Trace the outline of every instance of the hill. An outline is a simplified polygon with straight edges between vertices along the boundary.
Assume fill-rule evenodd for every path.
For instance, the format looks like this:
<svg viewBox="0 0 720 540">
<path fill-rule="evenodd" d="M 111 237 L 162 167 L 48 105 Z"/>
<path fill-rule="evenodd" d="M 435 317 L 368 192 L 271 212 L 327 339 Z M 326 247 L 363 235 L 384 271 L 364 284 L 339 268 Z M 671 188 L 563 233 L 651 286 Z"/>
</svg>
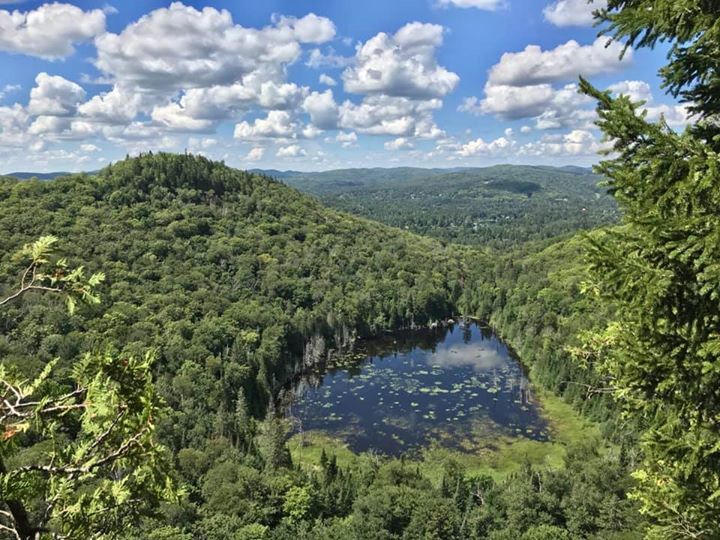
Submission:
<svg viewBox="0 0 720 540">
<path fill-rule="evenodd" d="M 276 179 L 303 192 L 317 196 L 327 206 L 421 234 L 452 242 L 503 248 L 529 241 L 547 239 L 616 222 L 619 216 L 615 202 L 598 183 L 602 180 L 588 168 L 572 166 L 560 167 L 499 165 L 486 168 L 427 168 L 407 167 L 385 168 L 353 168 L 311 172 L 252 169 L 246 172 Z M 44 173 L 18 172 L 6 176 L 24 179 L 54 180 L 69 173 Z M 97 171 L 85 174 L 95 175 Z"/>
<path fill-rule="evenodd" d="M 323 341 L 329 349 L 345 346 L 351 338 L 427 322 L 452 314 L 460 295 L 463 266 L 456 250 L 442 247 L 439 243 L 324 208 L 319 202 L 265 176 L 238 171 L 199 157 L 160 154 L 119 162 L 93 175 L 64 176 L 51 182 L 0 180 L 0 235 L 3 239 L 2 283 L 12 283 L 15 271 L 8 254 L 42 234 L 60 236 L 70 258 L 107 272 L 108 288 L 102 308 L 85 324 L 51 309 L 39 317 L 49 343 L 13 342 L 10 357 L 20 364 L 34 367 L 57 354 L 68 361 L 91 344 L 110 342 L 128 352 L 156 347 L 165 377 L 210 362 L 230 361 L 237 364 L 235 386 L 244 386 L 254 397 L 253 410 L 262 411 L 273 391 L 299 363 L 308 341 Z M 28 320 L 14 310 L 1 316 L 7 332 L 19 331 Z M 227 395 L 227 409 L 232 411 L 236 390 Z"/>
<path fill-rule="evenodd" d="M 34 172 L 12 172 L 4 175 L 4 176 L 24 180 L 32 179 L 45 180 L 53 180 L 59 177 L 66 176 L 73 173 L 65 172 L 48 172 L 44 173 Z"/>
<path fill-rule="evenodd" d="M 370 189 L 382 186 L 403 184 L 411 180 L 432 177 L 464 169 L 458 169 L 403 167 L 387 168 L 377 167 L 375 168 L 355 168 L 339 169 L 317 172 L 278 171 L 268 170 L 263 173 L 283 180 L 299 190 L 317 195 L 328 195 L 358 189 Z"/>
<path fill-rule="evenodd" d="M 350 169 L 284 177 L 284 182 L 317 196 L 328 206 L 447 241 L 504 248 L 519 243 L 550 238 L 615 222 L 619 216 L 615 202 L 599 184 L 601 178 L 585 168 L 500 165 L 486 168 L 434 169 L 405 168 L 385 169 Z"/>
</svg>

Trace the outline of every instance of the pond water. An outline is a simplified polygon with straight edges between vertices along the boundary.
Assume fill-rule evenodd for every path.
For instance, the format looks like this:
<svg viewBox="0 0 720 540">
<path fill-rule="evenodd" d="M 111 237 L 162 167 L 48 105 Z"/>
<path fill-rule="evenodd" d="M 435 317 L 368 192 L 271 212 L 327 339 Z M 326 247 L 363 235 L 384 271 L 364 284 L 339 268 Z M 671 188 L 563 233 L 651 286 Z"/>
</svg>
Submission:
<svg viewBox="0 0 720 540">
<path fill-rule="evenodd" d="M 547 426 L 534 400 L 523 367 L 507 346 L 489 329 L 474 323 L 461 323 L 437 329 L 398 333 L 390 338 L 363 343 L 361 352 L 333 367 L 316 370 L 293 382 L 285 399 L 284 415 L 291 420 L 296 432 L 318 431 L 342 440 L 355 452 L 372 450 L 391 455 L 411 454 L 432 444 L 469 451 L 488 445 L 499 436 L 513 436 L 541 440 L 548 439 Z"/>
</svg>

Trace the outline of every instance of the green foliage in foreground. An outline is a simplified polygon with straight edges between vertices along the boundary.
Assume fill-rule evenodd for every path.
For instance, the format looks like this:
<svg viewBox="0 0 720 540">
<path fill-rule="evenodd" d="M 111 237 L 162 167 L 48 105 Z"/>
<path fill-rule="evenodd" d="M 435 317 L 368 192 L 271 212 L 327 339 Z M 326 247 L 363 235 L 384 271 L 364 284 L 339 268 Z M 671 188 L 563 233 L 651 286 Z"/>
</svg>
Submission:
<svg viewBox="0 0 720 540">
<path fill-rule="evenodd" d="M 105 275 L 100 272 L 94 274 L 85 281 L 84 270 L 82 266 L 70 270 L 66 259 L 62 258 L 54 260 L 50 268 L 46 268 L 54 251 L 58 239 L 53 236 L 43 236 L 36 241 L 25 245 L 14 257 L 25 264 L 17 289 L 8 296 L 0 301 L 0 308 L 20 298 L 31 291 L 37 291 L 55 293 L 61 293 L 64 297 L 69 313 L 73 313 L 78 299 L 89 304 L 99 304 L 99 297 L 93 292 L 105 279 Z"/>
<path fill-rule="evenodd" d="M 68 377 L 58 377 L 54 372 L 56 361 L 50 361 L 33 381 L 18 376 L 14 365 L 0 364 L 0 492 L 5 510 L 0 510 L 0 535 L 7 533 L 22 540 L 41 537 L 64 538 L 91 538 L 111 534 L 155 506 L 161 500 L 171 500 L 176 495 L 161 448 L 155 440 L 155 422 L 160 412 L 160 404 L 151 377 L 149 356 L 142 360 L 88 354 L 74 365 Z M 99 272 L 85 281 L 82 267 L 70 270 L 66 260 L 54 257 L 53 249 L 57 241 L 54 237 L 43 237 L 21 249 L 18 257 L 26 266 L 17 289 L 0 302 L 1 309 L 13 302 L 19 302 L 31 291 L 62 294 L 71 312 L 77 299 L 91 304 L 99 301 L 94 289 L 105 279 Z"/>
<path fill-rule="evenodd" d="M 682 98 L 691 111 L 706 119 L 716 119 L 720 112 L 720 74 L 716 68 L 720 58 L 720 4 L 713 0 L 609 0 L 606 9 L 600 11 L 600 20 L 607 23 L 603 33 L 636 48 L 653 47 L 659 42 L 670 42 L 668 63 L 660 69 L 663 85 L 673 96 Z"/>
<path fill-rule="evenodd" d="M 623 227 L 592 235 L 593 270 L 598 293 L 619 303 L 618 318 L 601 336 L 589 339 L 593 345 L 603 344 L 596 356 L 612 379 L 621 402 L 628 411 L 645 419 L 650 425 L 643 435 L 644 463 L 636 474 L 643 487 L 635 493 L 644 503 L 644 510 L 659 521 L 659 537 L 707 537 L 718 532 L 720 509 L 720 340 L 720 252 L 719 155 L 715 148 L 689 131 L 680 136 L 661 125 L 646 124 L 626 98 L 615 100 L 586 86 L 600 101 L 601 127 L 618 141 L 617 150 L 626 149 L 619 158 L 602 164 L 628 213 Z M 653 185 L 646 185 L 646 177 L 653 176 Z"/>
</svg>

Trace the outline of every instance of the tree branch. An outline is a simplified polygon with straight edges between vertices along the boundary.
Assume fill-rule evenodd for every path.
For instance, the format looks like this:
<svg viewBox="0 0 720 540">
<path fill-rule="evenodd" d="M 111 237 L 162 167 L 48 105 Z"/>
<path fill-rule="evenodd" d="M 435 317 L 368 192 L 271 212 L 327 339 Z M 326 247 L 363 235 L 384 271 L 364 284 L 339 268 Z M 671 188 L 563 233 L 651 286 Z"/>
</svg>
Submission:
<svg viewBox="0 0 720 540">
<path fill-rule="evenodd" d="M 9 510 L 9 513 L 12 517 L 14 528 L 9 530 L 15 533 L 18 538 L 22 540 L 30 538 L 37 532 L 36 528 L 31 525 L 28 514 L 21 501 L 15 500 L 5 500 L 5 504 Z M 0 475 L 5 476 L 7 472 L 4 462 L 0 456 Z"/>
<path fill-rule="evenodd" d="M 0 531 L 7 531 L 13 534 L 16 539 L 17 537 L 17 540 L 22 540 L 19 534 L 15 528 L 16 527 L 11 527 L 4 525 L 0 522 Z M 11 516 L 12 515 L 6 512 L 2 512 L 2 514 L 6 514 Z"/>
<path fill-rule="evenodd" d="M 31 465 L 17 468 L 15 472 L 21 474 L 29 472 L 40 472 L 46 474 L 58 474 L 72 476 L 79 474 L 86 474 L 121 457 L 129 451 L 132 446 L 139 444 L 139 440 L 143 435 L 149 431 L 149 428 L 145 428 L 123 443 L 117 450 L 101 459 L 89 465 L 81 466 L 73 466 Z"/>
</svg>

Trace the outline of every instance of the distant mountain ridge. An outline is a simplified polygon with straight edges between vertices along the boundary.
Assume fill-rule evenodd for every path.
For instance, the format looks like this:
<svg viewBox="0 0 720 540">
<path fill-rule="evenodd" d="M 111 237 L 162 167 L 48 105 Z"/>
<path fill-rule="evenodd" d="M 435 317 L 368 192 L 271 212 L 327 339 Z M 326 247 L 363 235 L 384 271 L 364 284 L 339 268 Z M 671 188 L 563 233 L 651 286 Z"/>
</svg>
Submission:
<svg viewBox="0 0 720 540">
<path fill-rule="evenodd" d="M 45 172 L 46 173 L 38 172 L 12 172 L 4 174 L 0 174 L 3 177 L 10 177 L 22 180 L 36 179 L 43 180 L 53 180 L 60 177 L 78 174 L 96 175 L 100 170 L 94 170 L 92 171 L 69 172 L 65 171 Z"/>
<path fill-rule="evenodd" d="M 557 167 L 534 165 L 496 165 L 482 168 L 427 169 L 407 167 L 387 169 L 342 169 L 331 171 L 286 175 L 281 181 L 301 191 L 315 195 L 327 206 L 387 224 L 447 241 L 503 248 L 527 241 L 547 239 L 615 222 L 619 215 L 614 200 L 600 184 L 602 177 L 593 173 L 591 169 L 574 166 Z"/>
<path fill-rule="evenodd" d="M 539 178 L 541 183 L 547 186 L 555 183 L 555 180 L 561 180 L 560 185 L 582 178 L 581 183 L 588 179 L 594 179 L 595 184 L 599 178 L 588 168 L 569 166 L 558 167 L 535 165 L 509 165 L 505 164 L 486 167 L 422 168 L 410 167 L 384 168 L 361 168 L 339 169 L 319 172 L 275 171 L 270 170 L 258 171 L 278 179 L 302 191 L 320 196 L 335 195 L 356 190 L 397 189 L 415 187 L 434 188 L 439 180 L 445 186 L 458 183 L 465 185 L 474 184 L 478 182 L 512 178 L 517 179 Z"/>
<path fill-rule="evenodd" d="M 56 172 L 49 172 L 45 173 L 31 172 L 14 172 L 3 174 L 2 176 L 15 178 L 25 180 L 36 178 L 40 180 L 53 180 L 56 178 L 69 175 L 74 173 L 67 172 L 61 171 Z"/>
<path fill-rule="evenodd" d="M 301 184 L 305 178 L 311 178 L 317 181 L 325 181 L 332 182 L 346 177 L 355 181 L 369 177 L 374 177 L 380 179 L 386 179 L 403 175 L 405 179 L 427 177 L 463 171 L 475 171 L 486 170 L 493 167 L 461 167 L 439 168 L 401 167 L 376 167 L 372 168 L 353 168 L 333 169 L 325 171 L 304 171 L 252 168 L 247 172 L 263 174 L 281 180 L 292 179 L 291 184 Z M 99 170 L 75 172 L 64 171 L 42 172 L 20 171 L 0 174 L 0 176 L 11 177 L 23 180 L 35 178 L 42 180 L 52 180 L 59 177 L 75 174 L 84 174 L 96 175 Z M 579 174 L 587 174 L 591 172 L 590 168 L 569 165 L 560 167 L 544 166 L 535 166 L 542 169 L 557 170 Z M 522 165 L 500 165 L 500 167 L 526 167 Z"/>
</svg>

